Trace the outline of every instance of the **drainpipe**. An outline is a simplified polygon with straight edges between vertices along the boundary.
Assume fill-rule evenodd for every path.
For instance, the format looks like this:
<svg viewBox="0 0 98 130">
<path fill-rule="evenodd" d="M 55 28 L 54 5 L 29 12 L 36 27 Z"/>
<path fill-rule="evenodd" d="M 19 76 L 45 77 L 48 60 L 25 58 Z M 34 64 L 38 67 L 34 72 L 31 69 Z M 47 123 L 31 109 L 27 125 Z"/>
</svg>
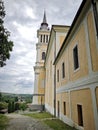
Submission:
<svg viewBox="0 0 98 130">
<path fill-rule="evenodd" d="M 54 117 L 56 117 L 56 65 L 54 65 Z M 54 61 L 56 57 L 56 30 L 55 32 L 54 27 L 53 29 L 55 34 L 55 38 L 54 51 Z"/>
<path fill-rule="evenodd" d="M 97 40 L 98 38 L 98 13 L 97 9 L 96 0 L 91 0 L 92 3 L 94 16 L 96 29 L 97 35 Z"/>
</svg>

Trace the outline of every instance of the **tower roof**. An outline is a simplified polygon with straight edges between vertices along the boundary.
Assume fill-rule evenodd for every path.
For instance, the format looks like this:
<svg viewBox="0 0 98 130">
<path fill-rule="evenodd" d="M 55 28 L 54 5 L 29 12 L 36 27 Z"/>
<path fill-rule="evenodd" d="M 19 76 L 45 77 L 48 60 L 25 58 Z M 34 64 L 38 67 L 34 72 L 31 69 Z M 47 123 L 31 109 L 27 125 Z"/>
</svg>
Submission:
<svg viewBox="0 0 98 130">
<path fill-rule="evenodd" d="M 44 10 L 43 23 L 42 21 L 40 29 L 43 30 L 49 30 L 47 21 L 46 16 L 46 12 Z"/>
<path fill-rule="evenodd" d="M 46 12 L 44 11 L 43 23 L 47 23 L 46 16 Z"/>
</svg>

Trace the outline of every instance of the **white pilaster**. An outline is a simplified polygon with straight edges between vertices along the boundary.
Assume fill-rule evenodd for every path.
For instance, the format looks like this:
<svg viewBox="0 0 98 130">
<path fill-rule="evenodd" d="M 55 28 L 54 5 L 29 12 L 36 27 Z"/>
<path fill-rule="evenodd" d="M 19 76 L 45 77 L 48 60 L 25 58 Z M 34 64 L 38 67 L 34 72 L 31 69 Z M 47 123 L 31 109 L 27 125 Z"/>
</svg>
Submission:
<svg viewBox="0 0 98 130">
<path fill-rule="evenodd" d="M 97 105 L 96 98 L 96 94 L 95 89 L 96 91 L 96 86 L 94 86 L 89 89 L 91 89 L 92 99 L 93 109 L 94 117 L 95 125 L 95 129 L 98 130 L 98 116 Z"/>
<path fill-rule="evenodd" d="M 35 73 L 35 77 L 34 88 L 34 94 L 38 94 L 38 78 L 39 74 L 37 73 Z M 33 96 L 33 104 L 38 104 L 38 96 Z"/>
</svg>

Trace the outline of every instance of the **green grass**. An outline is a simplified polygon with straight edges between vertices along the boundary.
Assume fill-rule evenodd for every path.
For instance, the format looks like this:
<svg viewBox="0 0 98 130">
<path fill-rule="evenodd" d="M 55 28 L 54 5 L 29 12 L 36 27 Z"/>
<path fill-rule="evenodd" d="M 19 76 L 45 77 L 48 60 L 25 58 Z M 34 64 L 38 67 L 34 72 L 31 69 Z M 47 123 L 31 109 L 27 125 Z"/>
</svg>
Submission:
<svg viewBox="0 0 98 130">
<path fill-rule="evenodd" d="M 53 117 L 50 113 L 46 112 L 41 112 L 43 113 L 39 112 L 41 113 L 36 113 L 24 114 L 24 115 L 32 117 L 36 119 L 40 119 L 51 118 Z"/>
<path fill-rule="evenodd" d="M 5 130 L 6 126 L 7 127 L 9 119 L 8 121 L 8 119 L 5 115 L 1 114 L 0 115 L 0 130 Z"/>
<path fill-rule="evenodd" d="M 41 113 L 35 113 L 25 114 L 23 115 L 29 116 L 36 119 L 46 119 L 42 121 L 44 122 L 44 123 L 48 125 L 48 126 L 54 130 L 76 130 L 76 129 L 69 126 L 60 120 L 58 119 L 49 119 L 47 118 L 51 118 L 54 116 L 47 112 L 43 112 Z"/>
<path fill-rule="evenodd" d="M 76 129 L 71 127 L 64 123 L 60 120 L 58 119 L 47 120 L 49 119 L 45 120 L 44 119 L 44 123 L 48 125 L 48 126 L 54 130 L 76 130 Z"/>
</svg>

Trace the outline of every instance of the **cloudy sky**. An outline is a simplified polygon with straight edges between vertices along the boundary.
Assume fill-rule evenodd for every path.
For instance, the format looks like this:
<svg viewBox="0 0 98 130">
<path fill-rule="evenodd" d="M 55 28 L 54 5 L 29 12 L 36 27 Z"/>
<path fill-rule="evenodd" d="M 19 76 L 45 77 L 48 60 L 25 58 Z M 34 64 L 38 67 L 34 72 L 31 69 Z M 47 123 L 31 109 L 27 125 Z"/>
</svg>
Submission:
<svg viewBox="0 0 98 130">
<path fill-rule="evenodd" d="M 33 66 L 35 65 L 36 57 L 36 45 L 37 41 L 36 34 L 37 28 L 38 30 L 43 19 L 44 8 L 46 11 L 47 21 L 49 25 L 50 29 L 52 24 L 63 25 L 71 25 L 71 24 L 76 13 L 82 1 L 83 0 L 4 0 L 4 2 L 6 14 L 4 21 L 5 21 L 5 27 L 11 32 L 10 41 L 11 39 L 14 43 L 13 53 L 12 51 L 10 60 L 7 61 L 7 65 L 5 67 L 1 68 L 0 69 L 0 91 L 4 92 L 15 93 L 21 93 L 26 94 L 24 93 L 32 94 L 34 89 L 34 73 Z"/>
</svg>

